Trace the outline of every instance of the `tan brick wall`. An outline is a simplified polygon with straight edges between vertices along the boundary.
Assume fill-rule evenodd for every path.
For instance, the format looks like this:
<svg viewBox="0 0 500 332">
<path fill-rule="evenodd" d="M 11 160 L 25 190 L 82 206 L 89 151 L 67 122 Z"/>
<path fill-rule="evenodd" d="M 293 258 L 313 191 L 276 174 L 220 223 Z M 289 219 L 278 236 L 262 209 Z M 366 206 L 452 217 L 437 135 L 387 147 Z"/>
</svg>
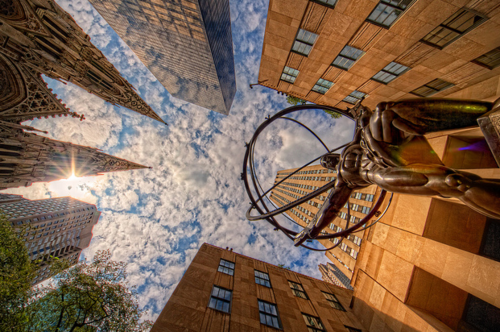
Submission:
<svg viewBox="0 0 500 332">
<path fill-rule="evenodd" d="M 308 331 L 301 313 L 319 317 L 327 331 L 345 331 L 344 325 L 362 329 L 362 325 L 349 308 L 352 295 L 352 291 L 288 270 L 226 250 L 206 244 L 203 244 L 176 288 L 153 327 L 152 332 L 181 331 L 277 331 L 260 323 L 257 299 L 276 304 L 284 331 Z M 208 308 L 211 289 L 215 285 L 232 290 L 232 299 L 230 315 Z M 254 277 L 254 270 L 258 270 L 269 274 L 272 288 L 256 285 Z M 217 271 L 221 258 L 235 263 L 234 277 Z M 291 290 L 287 280 L 302 284 L 310 300 L 296 297 Z M 321 291 L 335 294 L 342 305 L 347 311 L 340 311 L 332 308 Z"/>
<path fill-rule="evenodd" d="M 477 99 L 493 101 L 500 95 L 500 66 L 492 70 L 470 62 L 500 45 L 500 4 L 496 1 L 468 1 L 416 0 L 388 30 L 366 21 L 368 17 L 379 1 L 373 0 L 338 0 L 334 9 L 307 0 L 295 1 L 293 7 L 286 0 L 270 0 L 258 82 L 265 86 L 315 103 L 345 108 L 353 105 L 341 101 L 354 90 L 370 94 L 363 103 L 372 108 L 382 101 L 420 98 L 409 92 L 437 78 L 442 79 L 456 85 L 432 96 L 465 99 Z M 442 49 L 422 43 L 421 39 L 463 7 L 473 10 L 489 19 L 485 22 Z M 309 55 L 305 56 L 290 52 L 299 27 L 319 35 Z M 330 65 L 346 44 L 367 52 L 347 71 Z M 412 69 L 387 84 L 380 83 L 370 79 L 393 60 Z M 285 65 L 301 71 L 293 85 L 279 80 Z M 331 81 L 335 84 L 323 95 L 310 91 L 319 78 Z"/>
<path fill-rule="evenodd" d="M 456 327 L 464 308 L 464 297 L 470 294 L 498 308 L 500 307 L 500 262 L 480 255 L 479 252 L 486 223 L 485 217 L 473 211 L 458 200 L 445 200 L 439 197 L 424 197 L 395 194 L 390 208 L 381 221 L 368 231 L 357 261 L 352 282 L 355 288 L 353 309 L 369 331 L 452 331 L 451 325 Z M 452 137 L 471 137 L 475 139 L 481 134 L 476 128 L 429 135 L 428 139 L 439 155 L 446 155 L 453 146 L 446 143 Z M 472 166 L 475 173 L 497 179 L 500 175 L 500 168 L 479 168 L 486 166 L 479 157 Z M 445 297 L 442 290 L 437 291 L 435 287 L 440 287 L 448 290 Z M 443 311 L 447 312 L 448 316 L 443 316 Z"/>
</svg>

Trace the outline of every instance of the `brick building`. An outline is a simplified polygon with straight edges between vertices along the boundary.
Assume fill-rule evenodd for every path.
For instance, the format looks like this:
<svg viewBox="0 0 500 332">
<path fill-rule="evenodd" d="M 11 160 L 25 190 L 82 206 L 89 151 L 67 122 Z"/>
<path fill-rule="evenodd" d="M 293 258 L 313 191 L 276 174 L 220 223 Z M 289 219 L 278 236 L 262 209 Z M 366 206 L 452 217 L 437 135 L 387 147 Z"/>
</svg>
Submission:
<svg viewBox="0 0 500 332">
<path fill-rule="evenodd" d="M 92 229 L 98 221 L 100 214 L 95 205 L 83 202 L 70 197 L 65 197 L 36 200 L 29 200 L 19 195 L 0 194 L 0 212 L 4 214 L 13 227 L 27 227 L 24 240 L 30 256 L 31 260 L 41 260 L 34 283 L 38 283 L 52 276 L 50 269 L 45 262 L 49 255 L 57 258 L 69 260 L 72 266 L 77 263 L 82 250 L 88 247 L 92 238 Z"/>
<path fill-rule="evenodd" d="M 352 291 L 261 261 L 204 243 L 201 247 L 152 328 L 151 332 L 178 331 L 274 331 L 278 330 L 289 331 L 319 332 L 324 331 L 364 331 L 358 319 L 348 307 L 352 297 Z"/>
<path fill-rule="evenodd" d="M 304 168 L 283 182 L 270 192 L 270 200 L 278 207 L 288 204 L 322 187 L 328 183 L 336 179 L 336 171 L 324 168 L 320 165 L 312 165 Z M 335 233 L 346 229 L 361 221 L 369 212 L 379 196 L 380 191 L 375 185 L 352 192 L 350 199 L 350 215 L 349 219 L 347 205 L 343 207 L 339 215 L 324 232 L 329 233 Z M 326 252 L 326 255 L 338 269 L 339 275 L 344 274 L 349 281 L 352 276 L 365 231 L 362 229 L 358 232 L 354 233 L 342 241 L 340 245 L 333 249 Z M 328 194 L 324 193 L 284 213 L 295 222 L 304 227 L 309 223 L 321 207 Z M 286 169 L 278 172 L 275 181 L 277 183 L 297 169 Z M 339 239 L 335 239 L 319 241 L 326 249 L 338 243 Z"/>
<path fill-rule="evenodd" d="M 404 326 L 413 331 L 497 331 L 500 324 L 500 221 L 485 217 L 465 206 L 460 200 L 396 194 L 387 213 L 376 225 L 366 231 L 351 283 L 354 288 L 353 310 L 369 331 L 403 331 Z M 485 178 L 500 179 L 500 172 L 479 128 L 468 128 L 460 130 L 428 134 L 427 138 L 437 155 L 446 166 L 476 174 Z"/>
<path fill-rule="evenodd" d="M 259 84 L 319 104 L 334 106 L 344 109 L 351 106 L 362 97 L 366 98 L 364 104 L 372 108 L 383 101 L 425 97 L 439 97 L 493 101 L 500 93 L 500 2 L 471 0 L 453 1 L 431 0 L 295 0 L 291 6 L 289 0 L 270 0 L 259 74 Z"/>
<path fill-rule="evenodd" d="M 125 1 L 119 0 L 90 0 L 95 8 L 172 96 L 223 114 L 229 113 L 236 90 L 236 85 L 229 4 L 229 0 L 140 0 Z"/>
</svg>

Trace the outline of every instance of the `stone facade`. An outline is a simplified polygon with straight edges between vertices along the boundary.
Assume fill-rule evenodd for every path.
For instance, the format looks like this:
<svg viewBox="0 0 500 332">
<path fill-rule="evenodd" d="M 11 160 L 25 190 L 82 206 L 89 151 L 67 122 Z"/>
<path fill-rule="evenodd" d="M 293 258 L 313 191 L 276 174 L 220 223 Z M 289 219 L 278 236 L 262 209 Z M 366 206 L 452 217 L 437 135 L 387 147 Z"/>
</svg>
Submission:
<svg viewBox="0 0 500 332">
<path fill-rule="evenodd" d="M 428 96 L 461 99 L 495 100 L 500 94 L 500 3 L 496 1 L 475 1 L 409 0 L 395 1 L 357 0 L 295 0 L 292 7 L 288 0 L 270 0 L 259 74 L 259 84 L 319 104 L 334 106 L 345 109 L 364 96 L 366 106 L 373 108 L 382 101 L 391 101 Z"/>
<path fill-rule="evenodd" d="M 4 214 L 13 227 L 18 228 L 26 227 L 24 238 L 27 249 L 31 259 L 40 261 L 34 284 L 38 283 L 52 276 L 47 260 L 49 256 L 68 260 L 72 266 L 78 262 L 81 251 L 89 246 L 92 236 L 92 229 L 98 221 L 100 214 L 95 205 L 89 204 L 69 197 L 65 197 L 37 200 L 29 200 L 18 195 L 0 194 L 0 212 Z"/>
<path fill-rule="evenodd" d="M 13 188 L 21 186 L 29 186 L 34 182 L 46 182 L 68 178 L 73 175 L 79 177 L 84 176 L 99 175 L 104 172 L 111 172 L 146 168 L 148 167 L 106 154 L 95 148 L 55 140 L 28 132 L 23 129 L 33 130 L 34 128 L 23 126 L 0 120 L 0 189 Z"/>
<path fill-rule="evenodd" d="M 151 332 L 183 331 L 277 331 L 274 327 L 261 323 L 263 316 L 278 317 L 279 329 L 286 331 L 364 331 L 356 316 L 349 309 L 352 291 L 282 268 L 226 250 L 206 244 L 203 244 L 190 265 L 152 328 Z M 215 294 L 216 287 L 227 291 L 227 300 L 222 300 L 229 305 L 218 310 L 210 307 L 214 302 L 221 293 Z M 313 329 L 307 320 L 307 316 L 320 319 L 322 325 Z M 270 287 L 265 286 L 262 281 L 267 277 Z M 302 291 L 292 290 L 291 286 L 300 287 Z M 274 307 L 275 312 L 265 310 Z M 298 296 L 302 293 L 306 294 L 304 298 Z M 306 326 L 306 320 L 311 327 Z M 266 308 L 262 303 L 268 304 Z"/>
<path fill-rule="evenodd" d="M 90 0 L 91 3 L 116 32 L 134 52 L 172 96 L 223 114 L 228 114 L 236 91 L 236 87 L 229 4 L 229 0 L 135 0 L 131 1 L 113 0 Z"/>
<path fill-rule="evenodd" d="M 78 116 L 65 107 L 47 87 L 41 76 L 43 74 L 56 80 L 73 83 L 108 102 L 125 107 L 163 123 L 162 119 L 142 100 L 130 83 L 124 79 L 114 67 L 90 41 L 90 39 L 67 13 L 52 0 L 0 0 L 0 113 L 3 121 L 18 123 L 38 117 L 69 115 Z"/>
<path fill-rule="evenodd" d="M 459 200 L 395 194 L 387 214 L 373 227 L 367 230 L 354 272 L 351 284 L 355 287 L 353 309 L 369 331 L 497 331 L 500 321 L 500 221 L 487 218 L 470 209 Z M 500 180 L 500 172 L 479 128 L 466 129 L 429 134 L 427 138 L 433 149 L 446 166 L 456 168 L 488 178 Z"/>
<path fill-rule="evenodd" d="M 327 169 L 319 165 L 311 165 L 304 168 L 287 179 L 271 191 L 270 199 L 278 208 L 302 197 L 336 179 L 336 171 Z M 350 218 L 348 212 L 347 206 L 343 207 L 339 215 L 324 232 L 332 234 L 344 230 L 360 222 L 369 212 L 379 196 L 380 191 L 375 185 L 352 192 L 350 200 Z M 343 274 L 350 280 L 352 276 L 365 231 L 361 230 L 344 239 L 341 244 L 325 253 L 326 255 L 339 270 Z M 306 227 L 321 207 L 328 194 L 326 192 L 284 213 L 300 226 Z M 275 185 L 297 169 L 297 168 L 278 171 L 275 181 Z M 338 244 L 339 238 L 318 241 L 326 248 L 330 248 Z"/>
</svg>

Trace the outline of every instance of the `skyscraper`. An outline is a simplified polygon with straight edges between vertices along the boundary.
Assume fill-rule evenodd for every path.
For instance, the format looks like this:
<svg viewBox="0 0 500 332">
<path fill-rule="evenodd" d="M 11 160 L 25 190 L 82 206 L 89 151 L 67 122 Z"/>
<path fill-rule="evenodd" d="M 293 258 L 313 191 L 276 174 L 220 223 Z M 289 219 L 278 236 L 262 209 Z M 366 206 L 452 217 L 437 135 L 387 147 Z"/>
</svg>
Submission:
<svg viewBox="0 0 500 332">
<path fill-rule="evenodd" d="M 41 76 L 42 74 L 59 81 L 70 82 L 115 105 L 120 105 L 161 122 L 164 122 L 141 98 L 136 92 L 134 88 L 90 41 L 90 37 L 78 26 L 71 16 L 52 0 L 33 1 L 29 0 L 11 0 L 2 2 L 0 9 L 0 18 L 2 23 L 0 31 L 0 111 L 3 120 L 16 123 L 42 116 L 73 115 L 47 87 Z"/>
<path fill-rule="evenodd" d="M 134 52 L 172 96 L 223 114 L 228 114 L 236 91 L 236 87 L 229 4 L 229 0 L 185 0 L 133 1 L 90 0 L 92 4 L 108 23 Z"/>
<path fill-rule="evenodd" d="M 325 264 L 319 264 L 319 269 L 322 275 L 322 279 L 327 282 L 329 282 L 338 286 L 346 288 L 351 290 L 353 289 L 350 284 L 350 280 L 338 267 L 331 263 Z"/>
<path fill-rule="evenodd" d="M 302 197 L 336 179 L 336 171 L 324 168 L 320 165 L 313 165 L 304 168 L 287 179 L 271 191 L 270 199 L 278 208 Z M 322 233 L 335 233 L 346 229 L 361 221 L 369 212 L 379 196 L 379 190 L 375 185 L 352 192 L 350 199 L 350 216 L 348 217 L 347 203 L 342 209 L 338 216 Z M 337 273 L 345 275 L 349 281 L 352 277 L 354 269 L 364 234 L 364 229 L 345 237 L 340 245 L 331 250 L 326 251 L 326 255 L 338 269 Z M 328 194 L 325 193 L 284 213 L 298 224 L 304 227 L 309 224 L 321 207 Z M 275 184 L 296 170 L 296 168 L 278 171 L 275 181 Z M 340 238 L 319 241 L 326 249 L 338 244 Z"/>
<path fill-rule="evenodd" d="M 73 175 L 79 177 L 84 176 L 99 175 L 104 172 L 111 172 L 146 168 L 148 167 L 106 154 L 95 148 L 88 147 L 55 140 L 24 131 L 23 129 L 28 127 L 0 121 L 0 139 L 2 143 L 0 149 L 0 189 L 13 188 L 21 186 L 28 186 L 35 182 L 45 182 L 69 178 Z"/>
<path fill-rule="evenodd" d="M 308 276 L 255 259 L 210 245 L 206 243 L 202 245 L 153 326 L 151 332 L 182 331 L 265 331 L 306 332 L 339 331 L 362 332 L 362 327 L 359 318 L 354 315 L 349 307 L 352 297 L 352 291 Z"/>
<path fill-rule="evenodd" d="M 29 200 L 17 195 L 0 194 L 0 211 L 4 214 L 14 227 L 26 226 L 28 231 L 24 235 L 24 240 L 30 256 L 31 260 L 41 260 L 34 283 L 38 283 L 50 277 L 52 273 L 47 263 L 49 255 L 55 257 L 68 260 L 72 266 L 77 263 L 82 250 L 88 247 L 92 238 L 92 229 L 98 221 L 100 214 L 95 205 L 90 204 L 68 197 L 55 198 L 38 200 Z"/>
</svg>

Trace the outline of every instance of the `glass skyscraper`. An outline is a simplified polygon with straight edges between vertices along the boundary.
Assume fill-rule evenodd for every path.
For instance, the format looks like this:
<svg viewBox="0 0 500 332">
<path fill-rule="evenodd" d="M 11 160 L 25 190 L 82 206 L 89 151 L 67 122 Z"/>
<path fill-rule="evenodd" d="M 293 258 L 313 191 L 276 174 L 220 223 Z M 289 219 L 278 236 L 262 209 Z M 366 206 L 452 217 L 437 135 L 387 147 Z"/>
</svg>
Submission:
<svg viewBox="0 0 500 332">
<path fill-rule="evenodd" d="M 223 114 L 228 114 L 236 91 L 236 86 L 229 3 L 227 0 L 90 0 L 91 3 L 116 32 L 128 45 L 172 96 Z"/>
</svg>

